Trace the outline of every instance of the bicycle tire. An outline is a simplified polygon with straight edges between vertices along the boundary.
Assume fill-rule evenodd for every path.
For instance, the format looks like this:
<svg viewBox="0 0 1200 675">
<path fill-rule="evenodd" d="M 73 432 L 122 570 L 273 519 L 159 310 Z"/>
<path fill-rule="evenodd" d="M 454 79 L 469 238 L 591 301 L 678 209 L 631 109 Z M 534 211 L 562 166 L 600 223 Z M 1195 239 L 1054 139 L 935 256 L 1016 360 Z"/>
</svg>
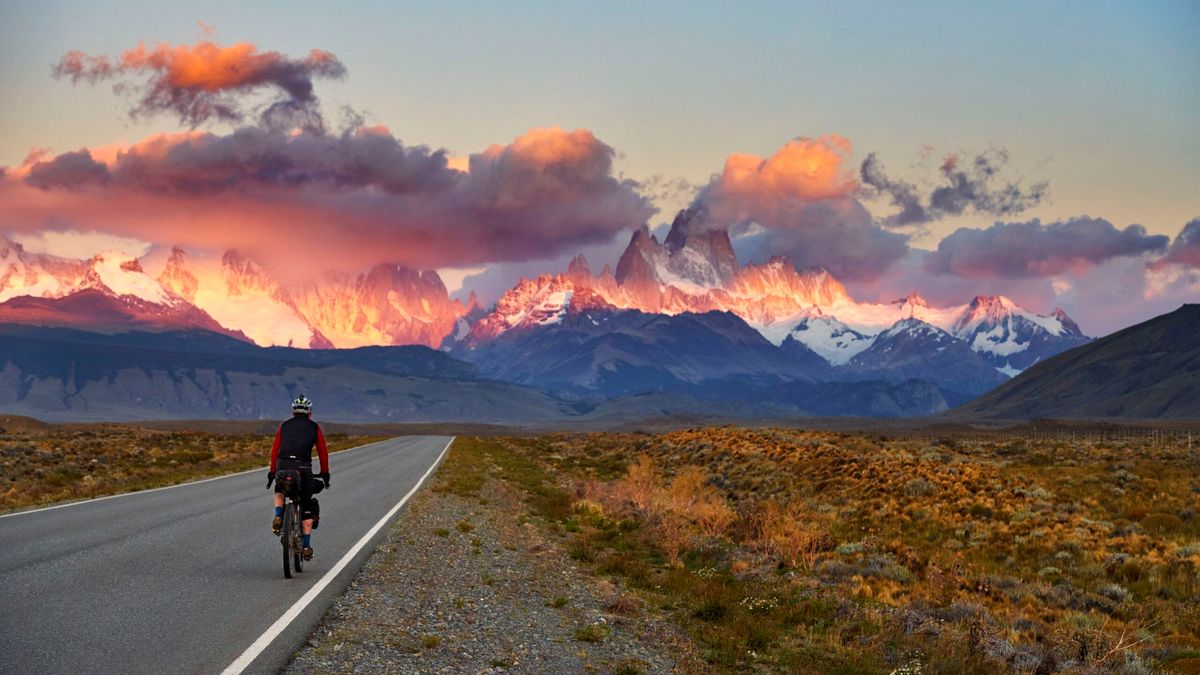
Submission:
<svg viewBox="0 0 1200 675">
<path fill-rule="evenodd" d="M 283 567 L 285 579 L 292 579 L 291 560 L 291 548 L 294 534 L 293 527 L 294 529 L 291 505 L 287 503 L 284 518 L 283 527 L 283 531 L 280 539 L 283 557 Z"/>
<path fill-rule="evenodd" d="M 293 567 L 296 573 L 303 572 L 302 558 L 303 542 L 303 521 L 301 515 L 301 509 L 297 501 L 294 507 L 295 529 L 296 537 L 294 541 L 293 552 Z"/>
</svg>

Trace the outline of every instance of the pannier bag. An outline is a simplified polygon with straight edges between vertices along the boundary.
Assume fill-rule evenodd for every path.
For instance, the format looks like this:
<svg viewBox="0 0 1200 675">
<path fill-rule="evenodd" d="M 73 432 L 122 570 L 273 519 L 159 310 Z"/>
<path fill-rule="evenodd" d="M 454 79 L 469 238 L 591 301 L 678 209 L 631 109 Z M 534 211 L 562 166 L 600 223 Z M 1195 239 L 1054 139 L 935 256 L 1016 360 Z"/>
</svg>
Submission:
<svg viewBox="0 0 1200 675">
<path fill-rule="evenodd" d="M 313 522 L 312 528 L 316 530 L 319 526 L 320 518 L 320 512 L 319 501 L 315 498 L 310 498 L 309 502 L 310 504 L 310 509 L 305 514 L 305 519 L 311 518 Z"/>
</svg>

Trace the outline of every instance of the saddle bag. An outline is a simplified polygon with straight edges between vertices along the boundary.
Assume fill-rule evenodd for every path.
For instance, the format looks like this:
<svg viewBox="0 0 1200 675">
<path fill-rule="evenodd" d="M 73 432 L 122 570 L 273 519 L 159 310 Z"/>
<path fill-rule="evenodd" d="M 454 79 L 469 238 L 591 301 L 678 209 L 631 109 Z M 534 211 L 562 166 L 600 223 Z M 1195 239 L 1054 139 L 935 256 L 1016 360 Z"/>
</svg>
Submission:
<svg viewBox="0 0 1200 675">
<path fill-rule="evenodd" d="M 300 494 L 301 476 L 299 471 L 292 469 L 284 469 L 276 472 L 276 483 L 284 495 L 290 498 L 298 498 Z"/>
</svg>

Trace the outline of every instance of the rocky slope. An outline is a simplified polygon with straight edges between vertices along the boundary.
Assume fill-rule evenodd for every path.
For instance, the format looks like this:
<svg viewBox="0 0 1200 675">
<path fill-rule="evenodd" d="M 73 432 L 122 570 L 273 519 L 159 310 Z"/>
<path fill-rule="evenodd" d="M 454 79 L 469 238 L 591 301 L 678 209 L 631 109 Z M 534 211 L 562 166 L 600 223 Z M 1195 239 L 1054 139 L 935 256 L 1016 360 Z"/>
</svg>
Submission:
<svg viewBox="0 0 1200 675">
<path fill-rule="evenodd" d="M 473 367 L 425 347 L 374 347 L 349 350 L 310 350 L 259 347 L 215 333 L 194 330 L 160 333 L 127 332 L 115 335 L 4 324 L 0 329 L 0 411 L 52 421 L 108 421 L 158 419 L 256 419 L 277 417 L 287 402 L 302 392 L 319 401 L 325 418 L 340 421 L 432 422 L 447 421 L 534 423 L 556 420 L 571 411 L 564 403 L 529 388 L 476 378 Z"/>
</svg>

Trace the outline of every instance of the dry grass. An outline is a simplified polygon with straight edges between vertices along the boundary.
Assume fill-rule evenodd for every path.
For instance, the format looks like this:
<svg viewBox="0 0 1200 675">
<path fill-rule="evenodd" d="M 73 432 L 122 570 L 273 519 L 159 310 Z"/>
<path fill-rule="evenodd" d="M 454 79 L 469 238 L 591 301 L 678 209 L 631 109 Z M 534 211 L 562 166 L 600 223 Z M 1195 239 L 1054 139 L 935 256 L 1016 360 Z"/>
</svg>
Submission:
<svg viewBox="0 0 1200 675">
<path fill-rule="evenodd" d="M 123 425 L 97 425 L 93 427 L 9 424 L 0 434 L 0 510 L 4 510 L 145 489 L 264 466 L 268 462 L 272 436 L 259 434 L 225 435 L 192 431 L 163 431 Z M 381 439 L 377 437 L 331 435 L 326 440 L 332 452 Z"/>
<path fill-rule="evenodd" d="M 600 574 L 621 579 L 647 606 L 674 615 L 706 650 L 713 668 L 816 672 L 891 672 L 903 666 L 923 672 L 1186 672 L 1198 654 L 1200 617 L 1200 521 L 1200 455 L 1181 444 L 1139 445 L 1136 441 L 912 440 L 820 432 L 702 428 L 659 435 L 585 434 L 481 440 L 492 460 L 537 467 L 539 499 L 556 490 L 555 511 L 534 510 L 550 528 L 560 528 L 574 557 Z"/>
</svg>

